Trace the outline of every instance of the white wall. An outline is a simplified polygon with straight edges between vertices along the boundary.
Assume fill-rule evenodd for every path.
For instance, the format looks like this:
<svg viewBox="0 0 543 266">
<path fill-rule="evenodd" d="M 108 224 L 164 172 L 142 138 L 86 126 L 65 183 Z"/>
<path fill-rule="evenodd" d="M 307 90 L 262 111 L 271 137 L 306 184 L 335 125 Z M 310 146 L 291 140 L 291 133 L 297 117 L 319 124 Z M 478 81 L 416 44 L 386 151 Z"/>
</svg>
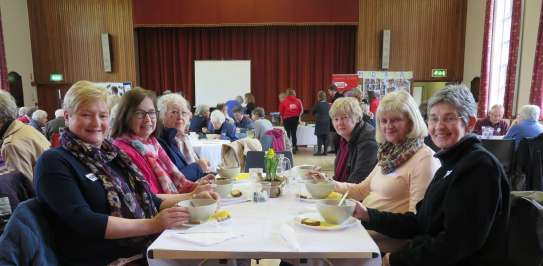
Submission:
<svg viewBox="0 0 543 266">
<path fill-rule="evenodd" d="M 37 97 L 36 88 L 31 86 L 31 76 L 33 76 L 33 67 L 31 47 L 27 0 L 0 0 L 0 8 L 2 20 L 3 34 L 6 56 L 7 69 L 8 73 L 14 71 L 20 74 L 22 78 L 24 101 L 24 105 L 34 105 L 37 101 Z"/>
<path fill-rule="evenodd" d="M 518 100 L 517 101 L 517 108 L 524 105 L 529 104 L 529 99 L 533 70 L 537 37 L 542 0 L 525 0 L 524 3 L 524 21 L 522 27 L 523 27 L 521 39 L 519 70 L 520 72 Z"/>
<path fill-rule="evenodd" d="M 522 30 L 520 52 L 520 61 L 518 65 L 519 69 L 518 90 L 516 94 L 517 100 L 514 112 L 521 106 L 529 103 L 529 98 L 533 67 L 540 12 L 542 0 L 524 0 L 524 6 Z M 469 86 L 472 78 L 480 75 L 482 56 L 482 51 L 484 28 L 484 21 L 486 0 L 469 0 L 467 10 L 466 38 L 465 43 L 464 73 L 463 78 L 464 83 Z"/>
<path fill-rule="evenodd" d="M 472 78 L 480 76 L 482 56 L 484 25 L 484 20 L 486 0 L 469 0 L 467 8 L 466 26 L 465 45 L 464 67 L 463 78 L 463 83 L 469 87 Z"/>
</svg>

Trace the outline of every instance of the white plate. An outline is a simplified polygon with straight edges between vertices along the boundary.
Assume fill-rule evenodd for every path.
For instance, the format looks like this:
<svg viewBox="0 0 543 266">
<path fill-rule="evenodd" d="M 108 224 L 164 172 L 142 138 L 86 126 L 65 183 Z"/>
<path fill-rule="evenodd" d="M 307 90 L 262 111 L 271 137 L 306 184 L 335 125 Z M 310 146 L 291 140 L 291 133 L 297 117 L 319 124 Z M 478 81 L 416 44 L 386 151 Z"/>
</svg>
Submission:
<svg viewBox="0 0 543 266">
<path fill-rule="evenodd" d="M 294 219 L 294 223 L 302 227 L 314 230 L 323 231 L 333 231 L 342 230 L 351 226 L 359 222 L 357 219 L 351 216 L 346 221 L 341 224 L 336 225 L 332 226 L 312 226 L 300 223 L 303 218 L 309 218 L 317 220 L 318 220 L 322 222 L 325 220 L 317 213 L 305 213 L 305 214 L 297 216 Z"/>
</svg>

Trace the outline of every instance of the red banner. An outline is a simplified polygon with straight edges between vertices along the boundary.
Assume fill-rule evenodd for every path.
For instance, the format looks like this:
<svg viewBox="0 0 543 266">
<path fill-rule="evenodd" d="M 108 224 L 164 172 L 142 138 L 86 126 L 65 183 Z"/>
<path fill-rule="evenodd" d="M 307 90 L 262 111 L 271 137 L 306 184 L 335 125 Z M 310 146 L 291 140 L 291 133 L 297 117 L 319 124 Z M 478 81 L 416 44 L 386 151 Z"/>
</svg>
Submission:
<svg viewBox="0 0 543 266">
<path fill-rule="evenodd" d="M 331 83 L 335 85 L 338 89 L 339 92 L 343 93 L 351 90 L 359 85 L 359 78 L 357 74 L 332 74 L 332 81 Z"/>
</svg>

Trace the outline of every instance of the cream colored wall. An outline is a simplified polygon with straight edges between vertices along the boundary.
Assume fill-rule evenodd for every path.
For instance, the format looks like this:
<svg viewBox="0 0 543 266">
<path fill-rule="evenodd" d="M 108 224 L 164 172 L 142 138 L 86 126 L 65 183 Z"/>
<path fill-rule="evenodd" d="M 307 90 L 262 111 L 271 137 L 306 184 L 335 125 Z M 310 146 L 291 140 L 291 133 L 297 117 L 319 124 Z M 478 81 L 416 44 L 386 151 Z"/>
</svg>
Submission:
<svg viewBox="0 0 543 266">
<path fill-rule="evenodd" d="M 463 78 L 463 83 L 469 87 L 471 80 L 475 77 L 480 76 L 482 53 L 484 26 L 484 19 L 486 0 L 469 0 L 467 8 L 466 26 L 465 45 L 464 67 Z"/>
<path fill-rule="evenodd" d="M 525 0 L 524 3 L 524 18 L 522 34 L 519 68 L 520 75 L 519 84 L 519 90 L 517 104 L 517 110 L 524 105 L 529 104 L 529 99 L 532 77 L 535 54 L 536 45 L 541 8 L 542 0 Z"/>
<path fill-rule="evenodd" d="M 529 98 L 533 67 L 540 12 L 542 0 L 524 0 L 524 9 L 520 53 L 518 89 L 515 107 L 518 111 L 518 107 L 529 103 Z M 465 45 L 464 71 L 463 82 L 469 86 L 472 78 L 476 76 L 480 76 L 484 27 L 485 6 L 486 0 L 469 0 L 467 10 L 466 38 Z"/>
<path fill-rule="evenodd" d="M 33 76 L 33 67 L 30 37 L 29 22 L 27 4 L 27 0 L 0 0 L 0 9 L 2 20 L 3 35 L 6 54 L 6 62 L 8 72 L 14 71 L 20 74 L 22 78 L 24 101 L 25 105 L 34 105 L 37 101 L 37 94 L 35 88 L 31 86 L 31 76 Z"/>
</svg>

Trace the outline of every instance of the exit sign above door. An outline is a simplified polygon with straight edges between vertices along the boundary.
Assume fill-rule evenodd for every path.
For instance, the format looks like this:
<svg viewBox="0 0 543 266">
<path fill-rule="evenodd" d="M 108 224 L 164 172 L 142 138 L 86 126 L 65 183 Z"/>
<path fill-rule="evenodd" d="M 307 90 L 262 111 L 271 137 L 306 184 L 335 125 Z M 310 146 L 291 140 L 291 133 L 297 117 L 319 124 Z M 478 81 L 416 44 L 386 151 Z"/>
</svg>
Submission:
<svg viewBox="0 0 543 266">
<path fill-rule="evenodd" d="M 432 77 L 435 78 L 440 78 L 447 77 L 447 69 L 432 69 Z"/>
</svg>

